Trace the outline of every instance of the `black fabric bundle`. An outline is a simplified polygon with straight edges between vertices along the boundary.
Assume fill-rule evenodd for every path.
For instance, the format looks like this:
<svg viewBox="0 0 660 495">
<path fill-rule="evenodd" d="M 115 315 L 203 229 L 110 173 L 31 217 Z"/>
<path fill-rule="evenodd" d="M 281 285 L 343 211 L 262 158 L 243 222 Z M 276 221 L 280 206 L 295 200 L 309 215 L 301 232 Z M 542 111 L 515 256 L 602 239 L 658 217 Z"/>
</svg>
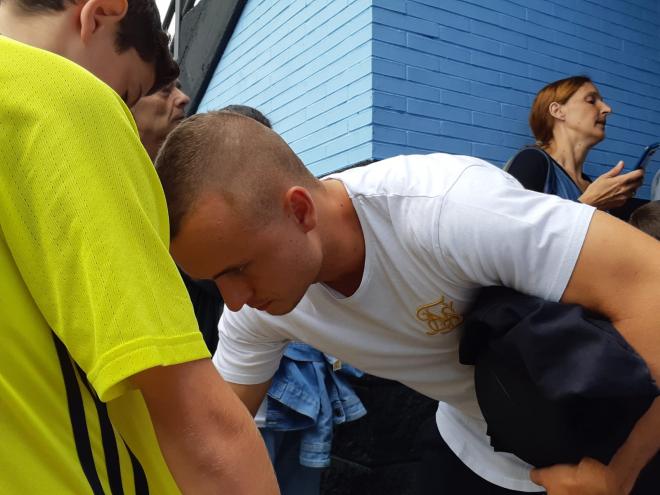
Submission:
<svg viewBox="0 0 660 495">
<path fill-rule="evenodd" d="M 538 468 L 559 463 L 576 463 L 586 455 L 607 463 L 626 438 L 634 425 L 660 393 L 644 361 L 626 342 L 609 321 L 578 306 L 550 302 L 501 287 L 490 287 L 482 290 L 466 321 L 460 347 L 460 362 L 475 366 L 475 386 L 480 407 L 487 422 L 491 443 L 495 450 L 513 453 Z"/>
</svg>

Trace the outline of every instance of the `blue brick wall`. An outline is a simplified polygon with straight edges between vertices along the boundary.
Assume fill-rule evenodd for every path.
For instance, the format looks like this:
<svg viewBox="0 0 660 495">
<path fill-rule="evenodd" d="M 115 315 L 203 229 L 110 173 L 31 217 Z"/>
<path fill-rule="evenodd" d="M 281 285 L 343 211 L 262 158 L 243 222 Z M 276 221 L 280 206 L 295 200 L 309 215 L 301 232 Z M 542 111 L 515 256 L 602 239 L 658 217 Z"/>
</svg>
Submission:
<svg viewBox="0 0 660 495">
<path fill-rule="evenodd" d="M 372 56 L 371 35 L 371 0 L 249 0 L 197 111 L 204 111 L 220 108 L 229 104 L 244 104 L 256 107 L 269 117 L 275 128 L 314 173 L 321 174 L 373 156 L 371 120 L 373 100 L 371 73 Z"/>
<path fill-rule="evenodd" d="M 473 155 L 501 165 L 522 146 L 532 141 L 526 120 L 535 93 L 547 82 L 578 73 L 591 76 L 615 112 L 608 121 L 608 138 L 589 154 L 586 173 L 598 176 L 621 159 L 632 166 L 646 144 L 660 140 L 660 1 L 650 0 L 249 0 L 200 107 L 201 111 L 239 102 L 261 108 L 313 172 L 320 173 L 367 158 L 379 159 L 402 153 L 442 151 Z M 639 196 L 649 197 L 650 172 Z M 660 158 L 654 159 L 649 172 L 660 169 Z"/>
<path fill-rule="evenodd" d="M 590 153 L 585 169 L 588 174 L 600 175 L 621 159 L 632 167 L 646 144 L 660 140 L 660 2 L 655 0 L 417 0 L 373 0 L 374 156 L 380 158 L 401 153 L 426 153 L 437 150 L 473 155 L 501 165 L 520 147 L 533 141 L 527 125 L 528 112 L 535 93 L 548 82 L 571 75 L 584 74 L 591 76 L 615 112 L 608 121 L 607 138 Z M 652 173 L 648 173 L 639 195 L 648 199 Z M 649 170 L 654 173 L 660 166 L 660 159 L 656 158 Z"/>
</svg>

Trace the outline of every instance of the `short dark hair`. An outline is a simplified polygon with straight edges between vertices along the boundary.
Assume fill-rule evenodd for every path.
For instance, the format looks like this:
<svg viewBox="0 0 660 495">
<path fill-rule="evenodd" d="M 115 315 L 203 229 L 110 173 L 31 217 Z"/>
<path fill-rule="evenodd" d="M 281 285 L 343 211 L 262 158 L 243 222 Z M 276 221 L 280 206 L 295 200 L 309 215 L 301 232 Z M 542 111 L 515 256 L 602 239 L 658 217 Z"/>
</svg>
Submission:
<svg viewBox="0 0 660 495">
<path fill-rule="evenodd" d="M 159 11 L 154 0 L 128 0 L 128 7 L 126 15 L 120 21 L 115 43 L 117 51 L 121 53 L 134 47 L 141 59 L 154 65 L 155 71 L 155 82 L 150 92 L 154 92 L 165 86 L 177 78 L 179 74 L 179 69 L 169 49 L 169 36 L 161 27 Z M 36 13 L 52 11 L 63 11 L 71 4 L 75 4 L 77 0 L 15 0 L 18 6 L 26 13 Z"/>
<path fill-rule="evenodd" d="M 272 129 L 272 125 L 269 119 L 261 112 L 255 108 L 250 106 L 237 104 L 233 104 L 225 107 L 218 111 L 225 111 L 242 115 L 253 119 L 267 127 Z"/>
<path fill-rule="evenodd" d="M 220 195 L 226 203 L 249 219 L 253 226 L 266 224 L 274 215 L 272 199 L 283 184 L 299 185 L 309 189 L 318 188 L 320 184 L 279 135 L 245 115 L 223 110 L 194 115 L 182 122 L 167 137 L 157 156 L 155 166 L 161 181 L 167 202 L 170 221 L 170 238 L 175 239 L 184 220 L 204 191 L 211 191 Z"/>
<path fill-rule="evenodd" d="M 629 219 L 629 223 L 633 226 L 650 235 L 660 241 L 660 201 L 652 201 L 634 210 Z"/>
</svg>

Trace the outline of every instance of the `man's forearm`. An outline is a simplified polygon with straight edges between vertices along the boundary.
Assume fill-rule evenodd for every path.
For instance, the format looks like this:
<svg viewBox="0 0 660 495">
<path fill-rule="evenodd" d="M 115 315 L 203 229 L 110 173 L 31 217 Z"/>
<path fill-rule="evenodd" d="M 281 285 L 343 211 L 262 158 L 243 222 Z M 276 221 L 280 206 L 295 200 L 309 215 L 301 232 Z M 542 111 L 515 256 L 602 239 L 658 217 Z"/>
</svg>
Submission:
<svg viewBox="0 0 660 495">
<path fill-rule="evenodd" d="M 210 428 L 204 433 L 197 431 L 195 427 L 189 424 L 180 424 L 178 429 L 174 432 L 168 427 L 164 433 L 162 428 L 157 428 L 157 434 L 164 457 L 177 483 L 183 494 L 215 494 L 228 493 L 240 495 L 264 494 L 273 495 L 279 493 L 272 467 L 267 455 L 265 447 L 253 421 L 245 410 L 246 421 L 236 418 L 228 419 L 224 411 L 218 414 L 214 420 L 224 423 L 223 428 L 218 428 L 215 432 Z"/>
<path fill-rule="evenodd" d="M 274 495 L 279 493 L 275 476 L 265 446 L 253 420 L 244 405 L 221 378 L 209 359 L 172 366 L 153 368 L 136 375 L 133 379 L 140 389 L 147 405 L 163 456 L 177 484 L 183 493 L 198 495 L 225 493 L 240 495 Z"/>
<path fill-rule="evenodd" d="M 227 383 L 247 408 L 253 417 L 256 415 L 261 404 L 264 399 L 272 381 L 272 380 L 259 384 L 245 385 L 228 382 Z"/>
<path fill-rule="evenodd" d="M 623 445 L 619 448 L 609 464 L 624 493 L 630 493 L 643 467 L 660 451 L 660 399 L 656 398 L 652 405 L 647 411 L 637 422 Z M 660 368 L 657 350 L 660 333 L 656 328 L 655 320 L 657 316 L 656 312 L 647 305 L 639 306 L 636 317 L 621 321 L 613 322 L 617 329 L 644 359 L 648 366 L 652 377 L 656 383 L 660 383 Z"/>
<path fill-rule="evenodd" d="M 625 493 L 630 493 L 641 470 L 660 450 L 660 398 L 656 398 L 652 405 L 636 424 L 625 442 L 618 450 L 610 462 L 610 466 L 622 484 Z"/>
</svg>

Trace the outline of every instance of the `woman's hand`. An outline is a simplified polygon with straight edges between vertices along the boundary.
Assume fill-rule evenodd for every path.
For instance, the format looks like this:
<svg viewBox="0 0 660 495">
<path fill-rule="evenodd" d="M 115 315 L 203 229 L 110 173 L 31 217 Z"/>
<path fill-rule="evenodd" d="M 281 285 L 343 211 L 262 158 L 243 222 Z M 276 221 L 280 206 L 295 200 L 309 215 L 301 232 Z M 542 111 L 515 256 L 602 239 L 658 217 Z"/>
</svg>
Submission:
<svg viewBox="0 0 660 495">
<path fill-rule="evenodd" d="M 628 491 L 612 469 L 596 460 L 589 458 L 583 458 L 578 465 L 557 465 L 540 469 L 533 469 L 530 474 L 530 479 L 535 483 L 544 487 L 549 495 L 626 495 Z"/>
<path fill-rule="evenodd" d="M 643 170 L 636 170 L 621 175 L 624 165 L 624 161 L 619 161 L 616 166 L 609 171 L 597 178 L 594 182 L 589 185 L 582 195 L 578 198 L 580 202 L 590 205 L 602 210 L 606 210 L 621 206 L 629 199 L 634 196 L 635 192 L 642 184 L 644 172 Z"/>
</svg>

